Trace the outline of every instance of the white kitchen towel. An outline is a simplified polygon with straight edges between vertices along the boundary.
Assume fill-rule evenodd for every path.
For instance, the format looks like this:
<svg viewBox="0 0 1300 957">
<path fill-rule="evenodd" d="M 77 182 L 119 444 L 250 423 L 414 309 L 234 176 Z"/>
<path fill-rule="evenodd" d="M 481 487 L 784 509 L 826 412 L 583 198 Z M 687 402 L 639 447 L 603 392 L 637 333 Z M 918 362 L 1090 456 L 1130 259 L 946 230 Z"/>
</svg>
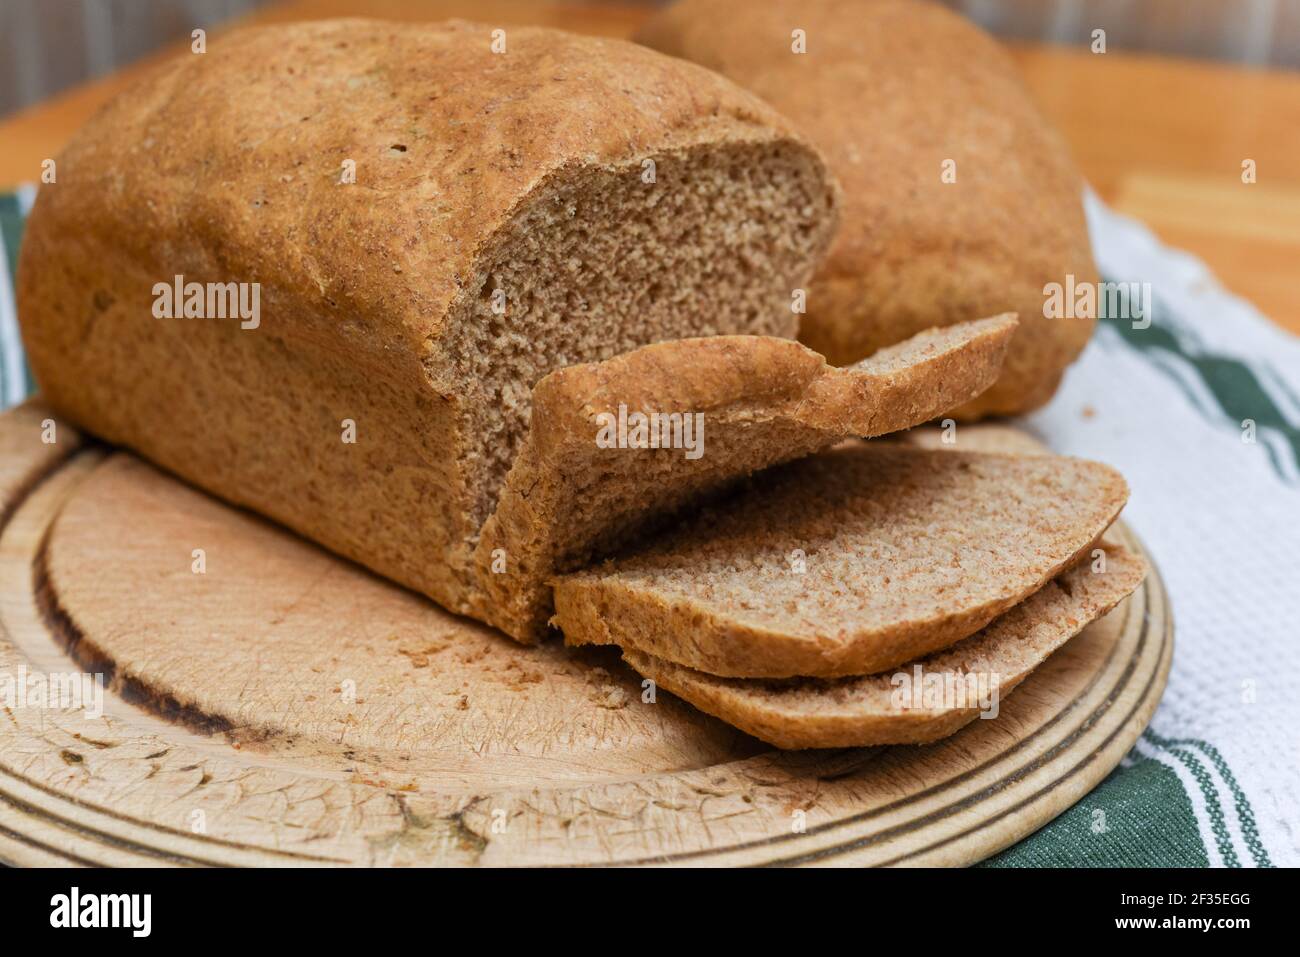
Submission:
<svg viewBox="0 0 1300 957">
<path fill-rule="evenodd" d="M 1080 833 L 1052 843 L 1112 845 L 1108 853 L 1083 855 L 1093 863 L 1174 864 L 1257 865 L 1300 865 L 1300 342 L 1221 286 L 1200 260 L 1161 244 L 1143 225 L 1116 214 L 1090 193 L 1086 205 L 1099 270 L 1109 282 L 1146 284 L 1152 296 L 1149 316 L 1104 316 L 1094 338 L 1050 405 L 1024 422 L 1043 441 L 1056 451 L 1116 465 L 1132 487 L 1124 518 L 1146 544 L 1166 581 L 1175 620 L 1175 650 L 1168 688 L 1147 734 L 1107 784 L 1121 799 L 1133 791 L 1124 779 L 1177 776 L 1189 807 L 1155 809 L 1149 825 L 1168 828 L 1169 847 L 1155 849 L 1136 826 L 1106 840 Z M 1074 820 L 1078 831 L 1089 830 L 1084 816 L 1068 814 L 1002 857 L 1011 862 L 1072 863 L 1069 857 L 1026 852 Z M 1190 834 L 1177 837 L 1174 815 L 1195 826 L 1201 851 L 1188 847 Z"/>
</svg>

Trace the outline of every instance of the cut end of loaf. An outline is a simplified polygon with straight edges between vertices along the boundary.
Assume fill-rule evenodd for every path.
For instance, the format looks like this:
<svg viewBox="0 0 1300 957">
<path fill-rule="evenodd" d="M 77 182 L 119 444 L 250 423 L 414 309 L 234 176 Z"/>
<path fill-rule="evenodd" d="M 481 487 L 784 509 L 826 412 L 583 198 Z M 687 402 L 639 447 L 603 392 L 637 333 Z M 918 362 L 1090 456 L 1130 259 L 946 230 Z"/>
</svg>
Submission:
<svg viewBox="0 0 1300 957">
<path fill-rule="evenodd" d="M 468 478 L 470 527 L 477 531 L 495 508 L 500 490 L 528 427 L 532 387 L 550 371 L 577 363 L 603 360 L 656 341 L 735 333 L 792 338 L 797 330 L 791 295 L 807 280 L 829 242 L 834 220 L 834 190 L 817 155 L 799 141 L 769 134 L 760 139 L 697 143 L 614 167 L 568 169 L 539 186 L 487 247 L 427 365 L 448 370 L 434 386 L 457 399 L 467 419 L 463 434 L 474 437 L 459 450 L 461 473 Z"/>
</svg>

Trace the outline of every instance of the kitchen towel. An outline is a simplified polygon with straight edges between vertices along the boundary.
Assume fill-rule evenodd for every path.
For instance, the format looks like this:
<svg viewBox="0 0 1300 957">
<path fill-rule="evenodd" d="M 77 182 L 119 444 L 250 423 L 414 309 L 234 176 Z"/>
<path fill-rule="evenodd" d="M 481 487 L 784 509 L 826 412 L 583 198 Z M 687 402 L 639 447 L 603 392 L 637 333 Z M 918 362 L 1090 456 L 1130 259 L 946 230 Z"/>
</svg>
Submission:
<svg viewBox="0 0 1300 957">
<path fill-rule="evenodd" d="M 1055 451 L 1111 463 L 1123 472 L 1133 491 L 1124 518 L 1144 541 L 1165 578 L 1175 618 L 1175 650 L 1168 688 L 1150 726 L 1119 767 L 1082 800 L 1031 836 L 985 862 L 988 866 L 1300 866 L 1300 342 L 1221 287 L 1203 263 L 1164 246 L 1141 225 L 1114 213 L 1090 193 L 1086 204 L 1097 262 L 1104 276 L 1127 295 L 1108 298 L 1096 335 L 1050 405 L 1021 423 Z M 34 390 L 22 354 L 12 293 L 17 251 L 33 189 L 0 196 L 0 407 L 18 403 Z"/>
</svg>

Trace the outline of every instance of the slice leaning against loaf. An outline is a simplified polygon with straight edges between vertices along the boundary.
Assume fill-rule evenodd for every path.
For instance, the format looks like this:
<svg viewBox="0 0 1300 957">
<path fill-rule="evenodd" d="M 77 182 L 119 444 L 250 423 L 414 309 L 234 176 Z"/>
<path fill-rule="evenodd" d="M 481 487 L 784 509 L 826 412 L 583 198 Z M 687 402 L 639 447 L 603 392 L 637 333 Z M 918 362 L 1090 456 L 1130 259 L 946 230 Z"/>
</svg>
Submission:
<svg viewBox="0 0 1300 957">
<path fill-rule="evenodd" d="M 790 340 L 748 336 L 680 340 L 652 345 L 600 363 L 572 366 L 550 374 L 533 389 L 531 430 L 507 479 L 497 510 L 483 528 L 476 557 L 482 591 L 476 614 L 523 641 L 542 636 L 552 609 L 548 579 L 586 564 L 689 502 L 695 501 L 754 471 L 817 451 L 849 437 L 883 435 L 922 423 L 968 400 L 995 381 L 1016 321 L 1008 315 L 927 331 L 845 369 L 830 367 L 821 356 Z M 603 423 L 615 421 L 623 411 L 677 415 L 678 437 L 696 442 L 692 458 L 682 446 L 631 448 L 597 442 Z"/>
<path fill-rule="evenodd" d="M 615 644 L 717 675 L 733 677 L 843 676 L 878 672 L 947 646 L 977 631 L 1069 566 L 1104 533 L 1127 501 L 1127 484 L 1114 469 L 1098 463 L 1056 456 L 1014 456 L 914 449 L 898 443 L 867 443 L 843 446 L 760 474 L 743 494 L 693 517 L 644 551 L 555 580 L 555 621 L 571 644 Z"/>
<path fill-rule="evenodd" d="M 1093 562 L 1085 561 L 1068 570 L 978 632 L 951 647 L 891 673 L 833 679 L 793 679 L 781 681 L 720 678 L 627 649 L 623 657 L 637 672 L 701 709 L 779 748 L 845 747 L 930 742 L 948 736 L 976 718 L 988 702 L 977 703 L 979 694 L 995 691 L 998 703 L 1045 659 L 1088 624 L 1104 615 L 1138 587 L 1146 573 L 1144 560 L 1119 546 L 1106 544 L 1105 573 L 1093 572 Z M 951 698 L 925 699 L 925 689 L 952 688 Z"/>
</svg>

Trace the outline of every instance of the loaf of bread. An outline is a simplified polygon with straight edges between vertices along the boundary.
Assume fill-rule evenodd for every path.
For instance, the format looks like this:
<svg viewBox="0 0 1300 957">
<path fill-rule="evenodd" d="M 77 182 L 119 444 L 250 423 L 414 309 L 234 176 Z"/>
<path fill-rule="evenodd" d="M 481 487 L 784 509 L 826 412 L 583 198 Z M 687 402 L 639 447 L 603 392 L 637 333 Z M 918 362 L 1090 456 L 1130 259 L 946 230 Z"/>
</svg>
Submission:
<svg viewBox="0 0 1300 957">
<path fill-rule="evenodd" d="M 463 22 L 420 26 L 348 19 L 238 31 L 165 65 L 103 109 L 57 159 L 57 182 L 40 189 L 21 252 L 17 292 L 24 339 L 43 397 L 58 413 L 228 500 L 261 513 L 459 612 L 477 613 L 474 552 L 528 427 L 532 387 L 554 368 L 608 358 L 657 341 L 724 334 L 795 336 L 794 299 L 832 239 L 837 191 L 818 153 L 769 107 L 722 76 L 630 43 Z M 241 295 L 239 316 L 222 296 L 227 287 Z M 201 284 L 192 316 L 187 284 Z"/>
<path fill-rule="evenodd" d="M 822 149 L 844 188 L 842 224 L 831 252 L 812 285 L 800 338 L 835 364 L 846 364 L 929 327 L 1007 311 L 1016 312 L 1021 323 L 998 383 L 957 412 L 958 417 L 1022 413 L 1044 404 L 1092 332 L 1094 318 L 1044 318 L 1045 284 L 1097 280 L 1081 205 L 1082 182 L 1062 140 L 1041 118 L 1004 51 L 975 25 L 941 7 L 917 0 L 682 0 L 647 23 L 636 39 L 659 50 L 705 65 L 739 82 L 779 109 Z"/>
</svg>

